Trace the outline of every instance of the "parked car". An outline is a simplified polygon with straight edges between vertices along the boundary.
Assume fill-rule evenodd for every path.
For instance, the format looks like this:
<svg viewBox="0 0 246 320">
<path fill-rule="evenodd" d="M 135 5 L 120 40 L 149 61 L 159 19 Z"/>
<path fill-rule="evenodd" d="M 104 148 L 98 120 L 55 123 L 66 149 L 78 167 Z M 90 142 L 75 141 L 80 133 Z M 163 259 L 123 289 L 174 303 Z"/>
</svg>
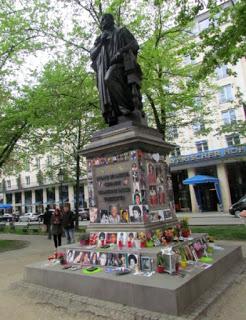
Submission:
<svg viewBox="0 0 246 320">
<path fill-rule="evenodd" d="M 1 215 L 0 218 L 0 222 L 9 222 L 13 220 L 13 215 L 11 214 L 6 214 L 8 213 Z"/>
<path fill-rule="evenodd" d="M 87 208 L 80 208 L 79 211 L 79 218 L 81 221 L 85 220 L 89 220 L 90 218 L 89 213 L 89 209 Z"/>
<path fill-rule="evenodd" d="M 19 217 L 19 222 L 32 222 L 40 220 L 38 218 L 39 214 L 29 213 L 27 213 Z"/>
<path fill-rule="evenodd" d="M 42 214 L 38 214 L 38 220 L 39 222 L 43 222 L 44 218 L 44 214 L 46 213 L 40 213 Z"/>
<path fill-rule="evenodd" d="M 241 199 L 232 205 L 229 210 L 230 214 L 235 215 L 236 213 L 236 215 L 240 213 L 241 211 L 246 210 L 246 195 L 244 195 Z"/>
</svg>

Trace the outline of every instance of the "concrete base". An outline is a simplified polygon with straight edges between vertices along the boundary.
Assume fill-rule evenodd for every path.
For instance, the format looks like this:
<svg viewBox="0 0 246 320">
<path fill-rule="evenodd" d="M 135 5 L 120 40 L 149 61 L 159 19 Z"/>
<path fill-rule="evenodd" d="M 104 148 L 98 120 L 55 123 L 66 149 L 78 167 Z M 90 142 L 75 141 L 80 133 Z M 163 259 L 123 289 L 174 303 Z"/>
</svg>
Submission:
<svg viewBox="0 0 246 320">
<path fill-rule="evenodd" d="M 89 297 L 118 303 L 133 307 L 164 313 L 175 315 L 180 315 L 202 295 L 206 290 L 211 288 L 224 275 L 229 272 L 242 261 L 242 256 L 241 247 L 224 245 L 224 251 L 215 251 L 213 256 L 214 260 L 214 264 L 209 268 L 205 270 L 201 270 L 201 268 L 195 268 L 183 278 L 179 276 L 172 276 L 165 274 L 155 274 L 150 277 L 129 275 L 119 276 L 103 272 L 90 275 L 85 275 L 80 271 L 62 270 L 61 265 L 51 266 L 47 266 L 47 262 L 41 262 L 30 265 L 25 268 L 24 280 L 31 283 L 80 295 Z"/>
<path fill-rule="evenodd" d="M 173 218 L 168 221 L 164 221 L 148 223 L 123 224 L 107 224 L 95 223 L 91 223 L 88 225 L 86 230 L 88 233 L 93 232 L 141 232 L 146 232 L 150 230 L 164 229 L 166 227 L 171 227 L 178 223 L 178 219 L 176 218 L 177 217 Z"/>
<path fill-rule="evenodd" d="M 155 129 L 142 125 L 137 125 L 132 121 L 128 121 L 96 132 L 93 136 L 90 144 L 86 145 L 84 149 L 79 152 L 87 158 L 100 157 L 112 154 L 112 155 L 139 149 L 145 152 L 152 153 L 167 154 L 176 147 L 169 143 L 164 142 L 162 135 Z"/>
</svg>

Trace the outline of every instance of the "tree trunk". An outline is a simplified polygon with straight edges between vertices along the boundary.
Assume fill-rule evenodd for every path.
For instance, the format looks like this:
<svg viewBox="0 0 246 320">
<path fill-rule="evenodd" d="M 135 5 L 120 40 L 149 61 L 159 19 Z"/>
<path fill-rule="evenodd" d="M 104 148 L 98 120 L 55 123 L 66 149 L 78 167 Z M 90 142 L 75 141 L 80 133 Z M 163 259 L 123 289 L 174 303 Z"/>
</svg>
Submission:
<svg viewBox="0 0 246 320">
<path fill-rule="evenodd" d="M 75 205 L 76 221 L 76 228 L 78 231 L 79 225 L 79 200 L 80 182 L 80 157 L 79 153 L 81 142 L 81 120 L 79 120 L 78 133 L 77 147 L 76 160 L 76 201 Z"/>
</svg>

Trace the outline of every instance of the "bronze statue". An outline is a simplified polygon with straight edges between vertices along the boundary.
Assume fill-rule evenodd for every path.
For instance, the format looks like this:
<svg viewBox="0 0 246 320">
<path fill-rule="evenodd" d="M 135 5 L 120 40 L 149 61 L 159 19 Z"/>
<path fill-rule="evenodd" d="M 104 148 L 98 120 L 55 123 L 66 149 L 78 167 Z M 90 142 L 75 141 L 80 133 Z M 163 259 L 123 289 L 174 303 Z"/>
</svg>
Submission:
<svg viewBox="0 0 246 320">
<path fill-rule="evenodd" d="M 139 47 L 137 42 L 133 35 L 124 27 L 120 28 L 115 25 L 113 16 L 110 14 L 104 14 L 101 19 L 100 27 L 102 31 L 101 35 L 96 40 L 93 49 L 91 50 L 92 68 L 96 71 L 97 77 L 97 86 L 99 91 L 100 103 L 105 122 L 111 126 L 121 122 L 121 119 L 134 118 L 139 122 L 144 116 L 142 109 L 142 104 L 140 90 L 141 79 L 142 73 L 140 67 L 137 62 L 137 55 Z"/>
</svg>

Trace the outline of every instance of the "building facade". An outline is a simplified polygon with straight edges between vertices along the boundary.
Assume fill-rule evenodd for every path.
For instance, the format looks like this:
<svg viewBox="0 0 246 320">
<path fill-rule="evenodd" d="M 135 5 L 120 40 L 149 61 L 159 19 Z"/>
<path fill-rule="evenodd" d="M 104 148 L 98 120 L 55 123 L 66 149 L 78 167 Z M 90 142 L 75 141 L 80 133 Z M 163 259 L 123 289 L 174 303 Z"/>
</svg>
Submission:
<svg viewBox="0 0 246 320">
<path fill-rule="evenodd" d="M 235 66 L 230 66 L 222 65 L 216 69 L 216 77 L 212 80 L 218 89 L 209 105 L 211 112 L 209 116 L 211 121 L 211 130 L 207 135 L 202 134 L 204 127 L 204 123 L 198 122 L 188 127 L 179 129 L 174 141 L 178 147 L 173 153 L 170 159 L 170 165 L 172 174 L 175 198 L 175 202 L 177 211 L 215 211 L 219 210 L 218 201 L 218 197 L 216 193 L 216 189 L 213 183 L 206 183 L 193 186 L 184 185 L 183 181 L 187 178 L 197 175 L 206 175 L 218 178 L 221 191 L 222 205 L 224 212 L 228 212 L 230 206 L 246 193 L 246 138 L 239 133 L 221 133 L 220 129 L 224 126 L 233 124 L 239 121 L 245 122 L 246 114 L 246 105 L 240 102 L 243 100 L 246 101 L 246 59 L 242 58 Z M 209 26 L 209 21 L 208 12 L 205 11 L 197 17 L 196 23 L 194 29 L 195 36 L 199 37 L 199 33 Z M 224 6 L 231 5 L 231 1 L 223 1 Z M 199 188 L 200 200 L 198 201 L 196 193 Z M 237 95 L 238 91 L 242 95 L 240 101 Z M 230 69 L 236 76 L 227 70 Z M 191 63 L 199 63 L 199 60 Z M 200 201 L 200 207 L 197 206 Z"/>
<path fill-rule="evenodd" d="M 33 159 L 32 163 L 28 163 L 24 171 L 20 172 L 17 176 L 13 175 L 2 175 L 1 184 L 2 202 L 6 204 L 11 204 L 13 208 L 12 211 L 18 214 L 23 214 L 28 212 L 39 213 L 43 213 L 47 205 L 60 206 L 70 202 L 72 211 L 75 207 L 76 201 L 76 186 L 75 182 L 65 176 L 63 181 L 59 182 L 58 171 L 59 170 L 53 171 L 53 175 L 48 177 L 44 173 L 47 168 L 51 165 L 52 159 L 51 155 L 46 155 L 43 157 L 38 157 Z M 80 180 L 79 195 L 79 207 L 86 207 L 88 199 L 87 190 L 85 183 L 86 179 L 82 178 Z"/>
</svg>

